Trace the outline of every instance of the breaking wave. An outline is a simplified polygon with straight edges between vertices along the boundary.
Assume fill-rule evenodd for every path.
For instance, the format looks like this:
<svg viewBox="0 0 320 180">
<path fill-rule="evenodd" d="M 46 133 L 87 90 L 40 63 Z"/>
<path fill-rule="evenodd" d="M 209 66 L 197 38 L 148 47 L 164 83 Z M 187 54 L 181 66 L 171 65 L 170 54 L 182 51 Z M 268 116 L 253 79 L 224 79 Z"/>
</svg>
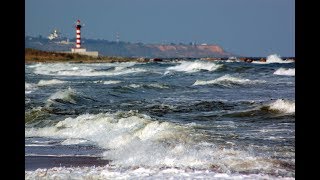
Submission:
<svg viewBox="0 0 320 180">
<path fill-rule="evenodd" d="M 179 71 L 186 72 L 190 73 L 199 71 L 201 70 L 214 71 L 218 69 L 224 65 L 222 65 L 216 64 L 212 62 L 197 61 L 191 62 L 186 61 L 182 61 L 181 64 L 176 66 L 170 67 L 167 68 L 168 71 L 166 73 L 171 70 L 172 71 Z"/>
<path fill-rule="evenodd" d="M 287 100 L 279 99 L 274 102 L 270 103 L 267 107 L 269 110 L 285 113 L 295 113 L 295 102 L 294 102 Z"/>
<path fill-rule="evenodd" d="M 168 89 L 169 87 L 168 85 L 157 83 L 152 83 L 150 84 L 132 84 L 128 85 L 128 87 L 133 88 L 151 88 L 164 89 Z"/>
<path fill-rule="evenodd" d="M 101 167 L 74 167 L 70 168 L 62 167 L 56 167 L 48 169 L 38 169 L 34 171 L 25 171 L 25 179 L 29 180 L 30 179 L 129 179 L 193 179 L 224 179 L 228 180 L 239 179 L 256 179 L 274 180 L 276 179 L 293 180 L 296 178 L 282 177 L 277 177 L 268 175 L 258 174 L 236 174 L 218 173 L 206 170 L 197 170 L 187 169 L 187 170 L 176 168 L 165 168 L 161 169 L 149 168 L 145 168 L 141 167 L 129 169 L 122 171 L 117 170 L 109 165 Z"/>
<path fill-rule="evenodd" d="M 25 94 L 29 94 L 35 90 L 37 89 L 37 88 L 36 84 L 32 83 L 29 83 L 25 82 Z"/>
<path fill-rule="evenodd" d="M 56 80 L 58 79 L 53 79 L 51 80 L 40 80 L 37 85 L 40 86 L 44 86 L 57 84 L 61 84 L 66 83 L 66 81 Z"/>
<path fill-rule="evenodd" d="M 107 81 L 103 81 L 99 80 L 101 81 L 94 81 L 94 83 L 101 83 L 106 85 L 113 84 L 117 84 L 122 82 L 120 81 L 111 80 Z"/>
<path fill-rule="evenodd" d="M 114 76 L 135 73 L 139 73 L 147 71 L 145 69 L 137 68 L 132 68 L 136 64 L 132 63 L 120 63 L 110 64 L 110 63 L 91 65 L 83 64 L 81 65 L 55 63 L 57 64 L 41 64 L 37 66 L 33 66 L 34 70 L 34 73 L 39 74 L 45 75 L 64 76 Z"/>
<path fill-rule="evenodd" d="M 47 116 L 47 112 L 42 110 L 44 109 L 41 107 L 36 107 L 26 112 L 25 113 L 25 123 L 31 123 L 36 122 L 43 119 L 43 118 Z"/>
<path fill-rule="evenodd" d="M 55 93 L 50 96 L 47 101 L 51 103 L 54 102 L 66 102 L 74 104 L 76 104 L 76 99 L 75 99 L 77 95 L 77 92 L 73 89 L 69 87 L 67 90 L 62 90 Z"/>
<path fill-rule="evenodd" d="M 280 171 L 286 171 L 285 168 L 281 168 L 280 160 L 273 160 L 267 157 L 259 157 L 245 151 L 223 148 L 212 143 L 206 142 L 207 135 L 196 131 L 189 126 L 184 126 L 173 123 L 154 120 L 149 116 L 132 111 L 125 112 L 92 114 L 84 114 L 74 118 L 67 118 L 53 126 L 40 128 L 26 128 L 25 133 L 25 137 L 32 137 L 39 136 L 57 138 L 73 139 L 75 138 L 84 139 L 94 143 L 106 150 L 103 154 L 104 159 L 111 160 L 111 164 L 118 167 L 130 168 L 131 167 L 168 168 L 189 168 L 210 169 L 216 172 L 230 173 L 231 172 L 253 172 L 260 171 L 263 173 L 273 173 L 275 170 Z"/>
<path fill-rule="evenodd" d="M 286 61 L 282 59 L 281 58 L 280 56 L 276 54 L 271 54 L 273 55 L 269 55 L 266 60 L 266 62 L 253 61 L 252 63 L 260 64 L 264 64 L 277 63 L 291 63 L 295 62 L 291 60 L 286 60 Z"/>
<path fill-rule="evenodd" d="M 276 70 L 273 74 L 278 75 L 293 76 L 295 76 L 295 68 L 291 68 L 287 69 L 283 68 L 280 68 Z"/>
<path fill-rule="evenodd" d="M 233 77 L 228 74 L 225 75 L 216 79 L 207 81 L 197 80 L 196 81 L 193 85 L 206 85 L 215 84 L 229 87 L 235 85 L 243 85 L 252 84 L 261 83 L 265 83 L 265 81 L 261 80 L 255 80 L 245 79 Z"/>
</svg>

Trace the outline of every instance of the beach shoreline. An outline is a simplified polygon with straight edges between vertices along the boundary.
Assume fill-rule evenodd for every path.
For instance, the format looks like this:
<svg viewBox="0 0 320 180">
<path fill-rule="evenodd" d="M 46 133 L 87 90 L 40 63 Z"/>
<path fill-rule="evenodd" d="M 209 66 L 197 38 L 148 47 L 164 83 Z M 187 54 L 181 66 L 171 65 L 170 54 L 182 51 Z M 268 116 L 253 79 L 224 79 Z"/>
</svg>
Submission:
<svg viewBox="0 0 320 180">
<path fill-rule="evenodd" d="M 55 167 L 78 167 L 97 166 L 104 166 L 110 163 L 110 161 L 108 160 L 101 159 L 101 157 L 83 156 L 48 156 L 42 155 L 44 156 L 25 156 L 25 171 L 33 171 L 40 168 L 45 168 L 47 169 Z"/>
<path fill-rule="evenodd" d="M 50 51 L 43 51 L 34 49 L 26 48 L 25 51 L 25 64 L 38 63 L 103 63 L 124 62 L 147 62 L 148 60 L 149 59 L 141 58 L 121 57 L 107 56 L 91 57 L 91 56 L 76 54 L 56 52 Z"/>
<path fill-rule="evenodd" d="M 58 52 L 48 51 L 44 51 L 35 49 L 25 48 L 25 64 L 42 63 L 88 63 L 86 64 L 93 63 L 110 63 L 133 62 L 141 62 L 139 63 L 151 62 L 174 61 L 196 59 L 207 61 L 224 61 L 226 60 L 234 62 L 241 62 L 250 63 L 254 62 L 261 63 L 265 63 L 268 59 L 265 57 L 241 57 L 237 58 L 233 57 L 227 58 L 209 57 L 203 58 L 157 58 L 133 57 L 127 57 L 105 56 L 93 57 L 85 55 Z M 287 61 L 295 62 L 295 57 L 286 57 L 282 60 Z"/>
</svg>

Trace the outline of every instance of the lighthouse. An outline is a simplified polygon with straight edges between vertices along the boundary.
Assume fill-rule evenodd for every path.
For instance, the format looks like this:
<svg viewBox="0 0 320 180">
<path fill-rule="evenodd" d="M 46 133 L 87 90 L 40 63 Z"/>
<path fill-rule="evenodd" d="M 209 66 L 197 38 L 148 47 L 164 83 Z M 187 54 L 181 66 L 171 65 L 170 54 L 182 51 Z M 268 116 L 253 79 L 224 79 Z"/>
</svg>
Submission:
<svg viewBox="0 0 320 180">
<path fill-rule="evenodd" d="M 85 53 L 86 51 L 86 49 L 81 47 L 81 31 L 82 23 L 81 25 L 80 20 L 77 20 L 75 25 L 76 33 L 76 44 L 75 48 L 72 48 L 71 51 L 75 53 Z"/>
<path fill-rule="evenodd" d="M 81 48 L 81 29 L 82 25 L 80 24 L 80 20 L 77 20 L 76 27 L 76 48 Z"/>
<path fill-rule="evenodd" d="M 85 55 L 96 57 L 98 57 L 98 52 L 96 51 L 86 51 L 86 49 L 81 47 L 81 29 L 83 25 L 80 22 L 80 20 L 77 20 L 75 25 L 76 31 L 76 46 L 73 48 L 71 48 L 71 53 L 76 53 L 80 54 Z"/>
</svg>

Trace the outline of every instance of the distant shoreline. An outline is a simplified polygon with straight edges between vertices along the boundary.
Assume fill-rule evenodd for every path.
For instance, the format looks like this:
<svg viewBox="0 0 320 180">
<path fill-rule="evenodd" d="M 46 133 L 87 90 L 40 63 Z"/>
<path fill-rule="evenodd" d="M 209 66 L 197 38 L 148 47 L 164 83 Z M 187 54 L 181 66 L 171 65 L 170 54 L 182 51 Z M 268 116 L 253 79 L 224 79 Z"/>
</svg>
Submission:
<svg viewBox="0 0 320 180">
<path fill-rule="evenodd" d="M 143 62 L 147 60 L 145 59 L 138 58 L 122 57 L 103 56 L 95 57 L 87 56 L 74 53 L 75 54 L 49 51 L 45 51 L 28 48 L 26 48 L 25 51 L 25 62 L 26 64 L 33 63 L 81 63 L 103 63 L 124 62 Z"/>
<path fill-rule="evenodd" d="M 106 63 L 123 62 L 138 62 L 136 61 L 122 61 L 106 60 L 97 60 L 93 59 L 95 60 L 27 60 L 26 59 L 25 64 L 40 63 Z"/>
<path fill-rule="evenodd" d="M 103 63 L 126 62 L 152 62 L 163 61 L 163 58 L 142 58 L 124 57 L 104 56 L 94 57 L 72 53 L 65 53 L 50 51 L 45 51 L 34 49 L 29 48 L 25 48 L 25 64 L 38 63 Z M 267 62 L 265 57 L 241 57 L 237 60 L 250 63 L 253 61 Z M 197 59 L 210 61 L 221 60 L 228 60 L 228 58 L 221 58 L 209 57 L 207 58 L 165 58 L 166 60 Z M 295 57 L 287 57 L 283 60 L 291 60 L 295 61 Z"/>
</svg>

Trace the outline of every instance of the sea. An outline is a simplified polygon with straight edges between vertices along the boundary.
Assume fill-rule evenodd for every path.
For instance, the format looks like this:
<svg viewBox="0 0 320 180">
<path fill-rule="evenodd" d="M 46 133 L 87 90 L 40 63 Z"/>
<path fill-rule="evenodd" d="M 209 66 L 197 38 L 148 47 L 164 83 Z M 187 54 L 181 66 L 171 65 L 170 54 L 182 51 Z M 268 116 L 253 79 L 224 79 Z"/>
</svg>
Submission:
<svg viewBox="0 0 320 180">
<path fill-rule="evenodd" d="M 266 62 L 255 62 L 250 63 L 234 60 L 226 60 L 208 61 L 197 59 L 190 60 L 186 59 L 165 60 L 158 62 L 72 63 L 34 63 L 25 65 L 25 179 L 295 179 L 295 61 L 284 60 L 277 54 L 268 55 Z"/>
</svg>

